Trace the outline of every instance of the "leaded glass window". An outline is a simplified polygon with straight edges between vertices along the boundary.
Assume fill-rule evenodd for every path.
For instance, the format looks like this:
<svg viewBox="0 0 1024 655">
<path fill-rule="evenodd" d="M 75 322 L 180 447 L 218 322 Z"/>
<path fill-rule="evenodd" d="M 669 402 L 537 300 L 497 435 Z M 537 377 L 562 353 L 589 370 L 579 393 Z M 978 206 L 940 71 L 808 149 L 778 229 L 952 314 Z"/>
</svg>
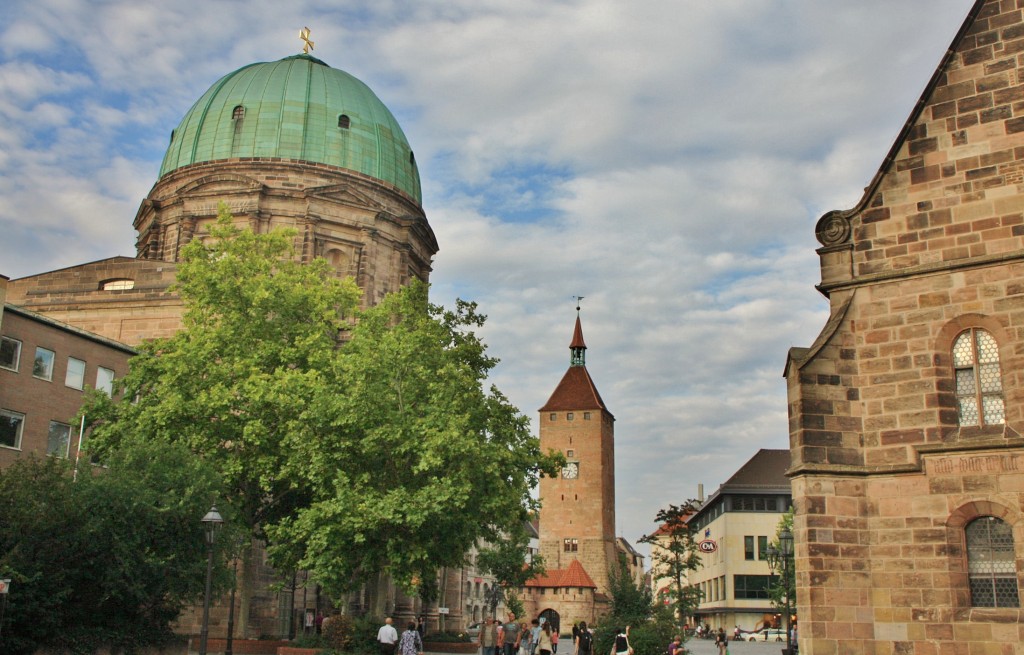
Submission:
<svg viewBox="0 0 1024 655">
<path fill-rule="evenodd" d="M 1014 544 L 1011 526 L 997 517 L 986 516 L 974 520 L 966 526 L 965 531 L 967 550 L 969 582 L 972 606 L 981 607 L 1019 607 Z"/>
<path fill-rule="evenodd" d="M 979 426 L 1003 424 L 1005 416 L 998 349 L 998 345 L 992 335 L 985 330 L 973 328 L 960 334 L 954 343 L 953 355 L 960 426 Z"/>
</svg>

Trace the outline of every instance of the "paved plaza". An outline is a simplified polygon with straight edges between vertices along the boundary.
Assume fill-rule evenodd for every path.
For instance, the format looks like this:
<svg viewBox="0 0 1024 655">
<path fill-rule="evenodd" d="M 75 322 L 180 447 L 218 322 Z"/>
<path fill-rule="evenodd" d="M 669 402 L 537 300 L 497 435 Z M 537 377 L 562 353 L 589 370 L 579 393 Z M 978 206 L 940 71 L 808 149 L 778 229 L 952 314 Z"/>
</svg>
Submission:
<svg viewBox="0 0 1024 655">
<path fill-rule="evenodd" d="M 786 647 L 785 642 L 765 641 L 752 642 L 742 641 L 730 641 L 728 649 L 729 655 L 781 655 L 781 651 Z M 697 639 L 691 639 L 684 644 L 686 649 L 694 655 L 718 655 L 718 650 L 713 640 Z M 639 653 L 636 655 L 650 655 L 646 653 Z"/>
</svg>

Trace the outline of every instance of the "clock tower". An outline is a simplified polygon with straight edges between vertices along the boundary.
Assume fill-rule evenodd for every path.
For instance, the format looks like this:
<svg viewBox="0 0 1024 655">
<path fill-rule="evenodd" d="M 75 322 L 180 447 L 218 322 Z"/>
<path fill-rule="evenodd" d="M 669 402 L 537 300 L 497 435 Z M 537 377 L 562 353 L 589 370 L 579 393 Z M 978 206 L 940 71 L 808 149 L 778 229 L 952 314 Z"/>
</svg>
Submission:
<svg viewBox="0 0 1024 655">
<path fill-rule="evenodd" d="M 606 593 L 608 588 L 608 568 L 614 563 L 617 551 L 615 533 L 614 417 L 607 409 L 585 366 L 585 346 L 578 312 L 570 348 L 571 355 L 569 368 L 545 405 L 540 410 L 539 437 L 542 450 L 557 450 L 566 458 L 566 464 L 557 478 L 542 478 L 540 482 L 541 510 L 539 524 L 540 553 L 548 570 L 568 570 L 576 561 L 591 578 L 598 594 Z"/>
</svg>

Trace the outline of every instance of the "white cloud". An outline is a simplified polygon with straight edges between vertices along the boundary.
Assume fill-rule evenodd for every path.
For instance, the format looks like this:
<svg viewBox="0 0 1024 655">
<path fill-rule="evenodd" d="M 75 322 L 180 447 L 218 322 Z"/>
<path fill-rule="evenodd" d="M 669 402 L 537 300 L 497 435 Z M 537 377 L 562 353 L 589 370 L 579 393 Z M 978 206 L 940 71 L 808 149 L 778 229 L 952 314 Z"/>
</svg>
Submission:
<svg viewBox="0 0 1024 655">
<path fill-rule="evenodd" d="M 435 301 L 449 304 L 456 295 L 479 301 L 492 354 L 501 359 L 494 381 L 532 418 L 567 367 L 575 294 L 582 294 L 589 369 L 617 421 L 618 524 L 630 539 L 648 531 L 657 508 L 695 495 L 698 481 L 711 492 L 761 447 L 787 447 L 786 405 L 782 369 L 789 346 L 809 345 L 827 318 L 827 304 L 812 287 L 819 280 L 813 226 L 821 212 L 853 206 L 871 178 L 967 11 L 963 0 L 822 0 L 623 3 L 611 0 L 454 0 L 447 2 L 280 3 L 272 0 L 154 3 L 71 0 L 13 0 L 0 33 L 0 273 L 15 277 L 133 251 L 132 218 L 155 178 L 168 134 L 195 99 L 219 77 L 247 63 L 276 59 L 299 51 L 298 29 L 310 25 L 319 58 L 364 80 L 398 116 L 420 162 L 426 209 L 440 244 L 433 277 Z"/>
</svg>

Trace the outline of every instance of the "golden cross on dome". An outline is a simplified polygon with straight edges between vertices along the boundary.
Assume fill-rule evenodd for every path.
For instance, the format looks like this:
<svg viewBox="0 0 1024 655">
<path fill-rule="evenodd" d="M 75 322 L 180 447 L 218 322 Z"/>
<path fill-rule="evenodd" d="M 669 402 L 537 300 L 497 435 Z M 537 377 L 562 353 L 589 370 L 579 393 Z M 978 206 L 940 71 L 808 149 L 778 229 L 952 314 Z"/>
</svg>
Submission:
<svg viewBox="0 0 1024 655">
<path fill-rule="evenodd" d="M 309 39 L 310 34 L 310 30 L 308 27 L 304 27 L 299 34 L 299 38 L 304 41 L 303 52 L 308 55 L 310 50 L 314 49 L 314 42 Z"/>
</svg>

